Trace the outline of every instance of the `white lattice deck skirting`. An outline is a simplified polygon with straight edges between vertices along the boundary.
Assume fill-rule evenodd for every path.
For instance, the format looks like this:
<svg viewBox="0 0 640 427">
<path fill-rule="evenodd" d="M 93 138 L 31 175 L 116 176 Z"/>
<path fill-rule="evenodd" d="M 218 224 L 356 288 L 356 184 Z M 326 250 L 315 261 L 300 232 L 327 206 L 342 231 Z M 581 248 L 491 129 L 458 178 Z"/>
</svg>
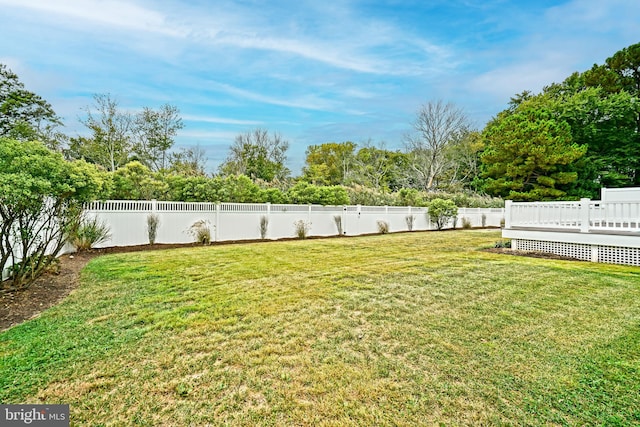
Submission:
<svg viewBox="0 0 640 427">
<path fill-rule="evenodd" d="M 587 261 L 616 264 L 640 266 L 640 248 L 628 247 L 618 247 L 573 243 L 534 240 L 520 239 L 512 239 L 512 249 L 517 250 L 543 252 L 572 258 Z"/>
</svg>

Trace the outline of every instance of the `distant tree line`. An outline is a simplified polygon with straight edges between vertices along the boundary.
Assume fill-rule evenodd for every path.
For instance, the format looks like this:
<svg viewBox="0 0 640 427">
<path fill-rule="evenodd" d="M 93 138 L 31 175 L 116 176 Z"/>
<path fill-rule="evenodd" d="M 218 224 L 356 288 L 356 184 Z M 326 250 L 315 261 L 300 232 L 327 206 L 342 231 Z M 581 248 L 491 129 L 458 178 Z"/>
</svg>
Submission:
<svg viewBox="0 0 640 427">
<path fill-rule="evenodd" d="M 230 147 L 227 157 L 214 175 L 206 174 L 204 151 L 198 147 L 174 150 L 175 139 L 183 125 L 178 108 L 167 103 L 156 109 L 146 107 L 134 115 L 122 110 L 116 99 L 107 94 L 95 95 L 93 105 L 84 108 L 82 120 L 88 131 L 85 136 L 68 137 L 59 131 L 61 120 L 46 101 L 25 89 L 15 74 L 0 64 L 0 136 L 19 141 L 37 140 L 70 160 L 83 160 L 96 166 L 103 182 L 100 197 L 119 199 L 153 198 L 169 200 L 340 204 L 349 203 L 426 206 L 435 196 L 455 199 L 459 206 L 497 206 L 506 198 L 517 200 L 549 200 L 585 197 L 598 198 L 599 188 L 640 185 L 640 43 L 618 51 L 603 64 L 581 73 L 576 72 L 561 83 L 550 84 L 537 94 L 526 91 L 513 97 L 507 108 L 492 118 L 482 130 L 473 129 L 463 111 L 451 103 L 431 101 L 419 107 L 402 149 L 390 150 L 382 143 L 329 142 L 308 146 L 302 175 L 293 178 L 286 165 L 289 143 L 279 133 L 257 128 L 238 135 Z"/>
</svg>

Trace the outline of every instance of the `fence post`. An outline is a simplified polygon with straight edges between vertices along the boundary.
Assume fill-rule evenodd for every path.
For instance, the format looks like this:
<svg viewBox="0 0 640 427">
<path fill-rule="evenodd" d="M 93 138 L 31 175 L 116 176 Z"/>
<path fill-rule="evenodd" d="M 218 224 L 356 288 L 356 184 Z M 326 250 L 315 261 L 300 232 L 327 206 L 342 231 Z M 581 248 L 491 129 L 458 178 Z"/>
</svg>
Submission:
<svg viewBox="0 0 640 427">
<path fill-rule="evenodd" d="M 511 219 L 512 211 L 512 205 L 513 201 L 511 200 L 506 200 L 505 203 L 505 222 L 504 227 L 505 229 L 509 229 L 511 228 L 512 218 Z"/>
<path fill-rule="evenodd" d="M 590 198 L 580 198 L 580 233 L 588 233 L 590 226 Z"/>
<path fill-rule="evenodd" d="M 219 239 L 219 224 L 220 206 L 220 202 L 215 203 L 215 215 L 214 236 L 214 240 L 216 243 Z"/>
<path fill-rule="evenodd" d="M 152 214 L 155 214 L 157 211 L 157 201 L 156 199 L 152 199 L 151 202 L 151 208 Z"/>
<path fill-rule="evenodd" d="M 344 235 L 348 234 L 347 233 L 347 209 L 348 209 L 347 205 L 343 205 L 342 214 L 342 224 L 343 230 L 342 228 L 343 234 Z"/>
</svg>

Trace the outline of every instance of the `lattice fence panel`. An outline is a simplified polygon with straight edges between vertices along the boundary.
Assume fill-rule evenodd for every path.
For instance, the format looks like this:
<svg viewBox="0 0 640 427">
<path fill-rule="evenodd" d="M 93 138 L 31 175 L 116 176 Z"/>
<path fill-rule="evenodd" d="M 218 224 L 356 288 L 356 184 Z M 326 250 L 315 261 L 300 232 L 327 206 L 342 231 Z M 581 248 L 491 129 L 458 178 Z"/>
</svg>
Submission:
<svg viewBox="0 0 640 427">
<path fill-rule="evenodd" d="M 640 248 L 620 247 L 598 246 L 598 256 L 599 262 L 617 264 L 640 266 Z"/>
<path fill-rule="evenodd" d="M 519 250 L 530 251 L 535 251 L 547 253 L 551 253 L 557 255 L 564 256 L 587 261 L 591 260 L 591 249 L 590 245 L 558 242 L 552 242 L 532 240 L 517 239 L 517 247 Z"/>
</svg>

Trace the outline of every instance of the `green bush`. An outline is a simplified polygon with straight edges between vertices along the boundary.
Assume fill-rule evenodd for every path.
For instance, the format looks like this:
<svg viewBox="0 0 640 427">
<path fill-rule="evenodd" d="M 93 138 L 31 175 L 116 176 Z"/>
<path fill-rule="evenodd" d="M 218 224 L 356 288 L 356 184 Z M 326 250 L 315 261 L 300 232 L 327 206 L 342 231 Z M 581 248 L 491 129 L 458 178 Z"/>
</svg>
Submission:
<svg viewBox="0 0 640 427">
<path fill-rule="evenodd" d="M 349 202 L 344 204 L 358 205 L 356 204 L 367 206 L 393 206 L 398 205 L 397 198 L 393 193 L 382 192 L 374 189 L 357 185 L 346 188 L 349 198 Z"/>
<path fill-rule="evenodd" d="M 505 240 L 503 241 L 499 241 L 495 243 L 494 248 L 511 248 L 511 241 L 509 240 Z"/>
<path fill-rule="evenodd" d="M 453 201 L 436 198 L 429 203 L 427 214 L 430 220 L 436 224 L 436 228 L 440 230 L 453 218 L 457 218 L 458 208 Z"/>
<path fill-rule="evenodd" d="M 3 286 L 15 290 L 26 288 L 51 264 L 51 255 L 55 257 L 78 226 L 82 204 L 93 200 L 103 189 L 103 176 L 94 166 L 82 161 L 67 162 L 61 154 L 50 151 L 40 143 L 0 138 L 0 273 L 10 268 L 12 277 L 11 283 Z M 29 262 L 24 262 L 13 255 L 19 253 Z"/>
<path fill-rule="evenodd" d="M 349 196 L 346 189 L 341 186 L 316 186 L 303 181 L 300 181 L 290 189 L 287 193 L 288 198 L 290 203 L 297 204 L 318 204 L 326 206 L 329 205 L 344 205 L 349 203 Z"/>
<path fill-rule="evenodd" d="M 101 221 L 98 218 L 95 217 L 91 218 L 82 218 L 78 226 L 71 234 L 71 243 L 75 246 L 76 250 L 81 251 L 89 250 L 96 245 L 108 241 L 111 237 L 110 228 L 105 222 Z"/>
</svg>

